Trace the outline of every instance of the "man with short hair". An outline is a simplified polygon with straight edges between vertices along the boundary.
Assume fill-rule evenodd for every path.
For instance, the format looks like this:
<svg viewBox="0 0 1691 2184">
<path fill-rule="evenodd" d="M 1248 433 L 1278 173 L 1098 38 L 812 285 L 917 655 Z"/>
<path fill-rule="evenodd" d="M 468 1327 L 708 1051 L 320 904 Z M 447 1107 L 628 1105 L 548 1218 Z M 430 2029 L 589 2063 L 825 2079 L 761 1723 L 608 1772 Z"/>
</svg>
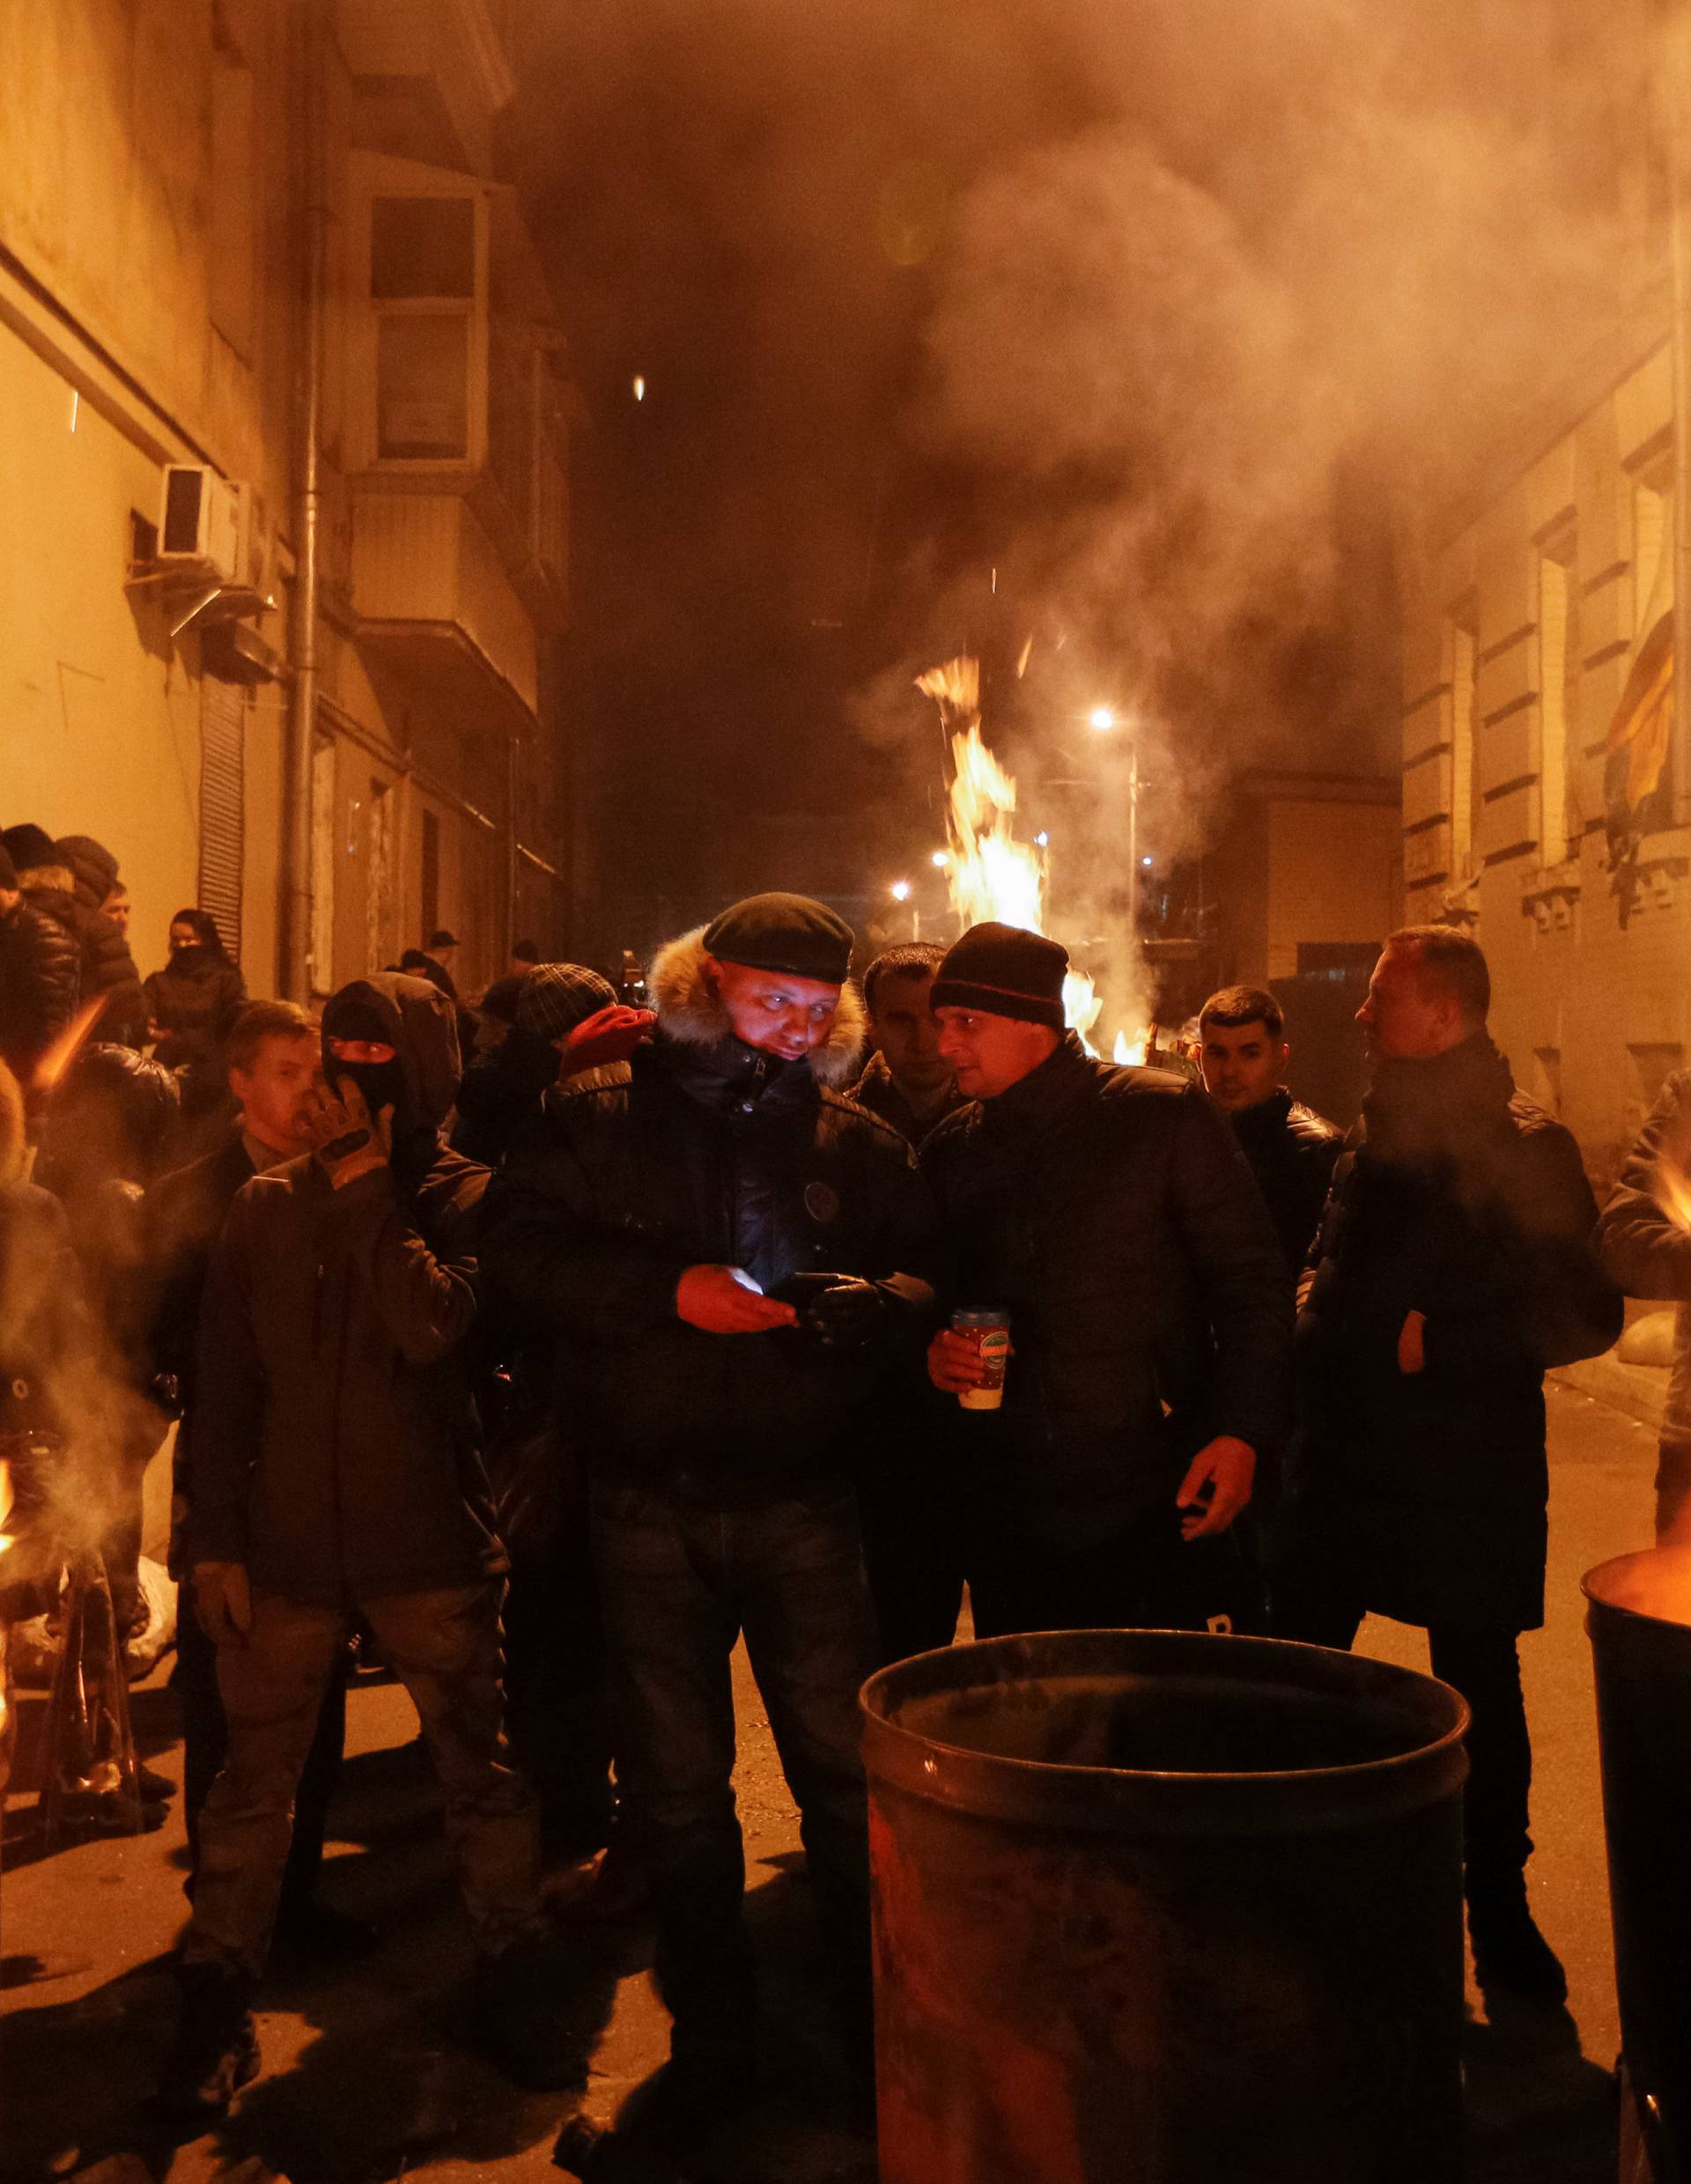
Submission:
<svg viewBox="0 0 1691 2184">
<path fill-rule="evenodd" d="M 1465 1884 L 1480 1984 L 1560 2003 L 1566 1978 L 1528 1909 L 1530 1744 L 1520 1686 L 1517 1635 L 1542 1625 L 1547 1498 L 1544 1370 L 1606 1349 L 1621 1330 L 1622 1301 L 1589 1248 L 1597 1211 L 1572 1135 L 1514 1086 L 1508 1063 L 1487 1035 L 1490 975 L 1478 944 L 1450 926 L 1415 926 L 1388 939 L 1359 1014 L 1375 1068 L 1362 1117 L 1338 1165 L 1314 1254 L 1314 1278 L 1298 1324 L 1304 1401 L 1281 1543 L 1274 1560 L 1274 1628 L 1282 1636 L 1346 1649 L 1369 1611 L 1428 1629 L 1432 1671 L 1461 1692 L 1472 1709 L 1465 1809 Z"/>
<path fill-rule="evenodd" d="M 657 1976 L 674 2020 L 667 2094 L 678 2119 L 697 2122 L 749 2096 L 754 2062 L 755 1978 L 742 1915 L 743 1851 L 731 1784 L 735 1744 L 729 1656 L 742 1633 L 794 1799 L 860 2100 L 868 2097 L 871 2049 L 866 1811 L 855 1700 L 873 1649 L 850 1472 L 867 1417 L 900 1358 L 919 1354 L 932 1294 L 924 1278 L 934 1244 L 928 1204 L 907 1144 L 846 1096 L 860 1042 L 861 1007 L 847 983 L 852 929 L 820 902 L 777 893 L 749 898 L 662 949 L 652 970 L 657 1029 L 630 1058 L 550 1089 L 541 1127 L 492 1184 L 484 1232 L 483 1265 L 509 1309 L 557 1344 L 561 1421 L 591 1465 L 593 1543 L 605 1620 L 618 1773 L 634 1849 L 651 1875 L 657 1911 Z"/>
<path fill-rule="evenodd" d="M 180 1533 L 192 1497 L 196 1338 L 209 1262 L 232 1203 L 247 1182 L 308 1152 L 318 1072 L 318 1034 L 310 1016 L 292 1002 L 267 1000 L 248 1003 L 234 1020 L 226 1042 L 226 1079 L 240 1111 L 220 1146 L 152 1184 L 144 1201 L 147 1276 L 151 1293 L 151 1358 L 160 1394 L 174 1398 L 179 1422 L 174 1460 L 174 1533 Z M 325 1691 L 317 1731 L 300 1777 L 277 1924 L 277 1943 L 302 1955 L 333 1957 L 357 1946 L 366 1929 L 316 1901 L 329 1801 L 338 1775 L 343 1741 L 345 1679 L 337 1674 Z M 189 1857 L 187 1891 L 191 1898 L 198 1864 L 200 1814 L 227 1752 L 227 1723 L 218 1686 L 216 1649 L 191 1611 L 179 1617 L 176 1661 L 170 1682 L 181 1709 L 183 1730 L 183 1805 Z M 179 1553 L 172 1551 L 173 1575 L 183 1576 Z"/>
<path fill-rule="evenodd" d="M 1335 1126 L 1294 1098 L 1282 1081 L 1290 1054 L 1281 1007 L 1272 992 L 1241 985 L 1221 990 L 1207 1000 L 1200 1015 L 1200 1061 L 1206 1088 L 1229 1118 L 1262 1192 L 1284 1252 L 1294 1273 L 1301 1272 L 1309 1255 L 1343 1137 Z"/>
<path fill-rule="evenodd" d="M 196 1360 L 194 1444 L 185 1546 L 197 1611 L 217 1644 L 229 1751 L 203 1809 L 194 1911 L 181 1949 L 182 2020 L 166 2076 L 169 2105 L 192 2114 L 218 2113 L 258 2066 L 250 2000 L 266 1962 L 289 1850 L 297 1782 L 356 1617 L 366 1620 L 414 1702 L 446 1800 L 446 1824 L 480 1955 L 479 2018 L 514 2076 L 540 2088 L 569 2081 L 576 2064 L 558 2040 L 538 1887 L 538 1845 L 532 1795 L 508 1765 L 502 1722 L 498 1611 L 505 1558 L 491 1522 L 467 1341 L 477 1312 L 475 1226 L 487 1172 L 447 1150 L 439 1134 L 457 1081 L 453 1006 L 427 981 L 382 972 L 351 981 L 324 1007 L 322 1091 L 312 1110 L 310 1155 L 254 1177 L 236 1197 L 208 1271 Z"/>
<path fill-rule="evenodd" d="M 1000 1409 L 952 1408 L 941 1452 L 949 1475 L 978 1634 L 1207 1620 L 1246 1605 L 1249 1576 L 1192 1543 L 1223 1539 L 1251 1497 L 1257 1461 L 1277 1446 L 1289 1421 L 1293 1287 L 1244 1158 L 1224 1120 L 1198 1087 L 1159 1070 L 1113 1066 L 1089 1056 L 1064 1021 L 1065 949 L 1039 934 L 991 922 L 971 928 L 948 952 L 929 990 L 945 1055 L 967 1103 L 929 1133 L 920 1154 L 956 1266 L 955 1303 L 1008 1313 L 1012 1348 Z M 929 1376 L 941 1391 L 961 1398 L 984 1378 L 978 1347 L 948 1328 L 929 1347 Z"/>
<path fill-rule="evenodd" d="M 928 1129 L 962 1102 L 952 1070 L 939 1051 L 939 1032 L 929 1006 L 930 982 L 945 950 L 935 944 L 905 943 L 884 951 L 871 963 L 861 982 L 869 1015 L 870 1058 L 851 1096 L 917 1145 Z"/>
</svg>

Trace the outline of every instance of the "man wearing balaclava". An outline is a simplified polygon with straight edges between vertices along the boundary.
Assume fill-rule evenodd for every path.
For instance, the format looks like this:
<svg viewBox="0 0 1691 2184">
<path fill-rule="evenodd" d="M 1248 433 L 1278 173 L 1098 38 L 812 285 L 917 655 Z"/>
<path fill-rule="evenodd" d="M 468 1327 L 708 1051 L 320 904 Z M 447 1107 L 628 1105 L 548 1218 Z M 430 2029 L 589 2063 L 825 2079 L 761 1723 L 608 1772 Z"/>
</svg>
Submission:
<svg viewBox="0 0 1691 2184">
<path fill-rule="evenodd" d="M 311 1126 L 312 1153 L 255 1177 L 236 1196 L 208 1274 L 196 1365 L 195 1487 L 184 1540 L 198 1614 L 215 1642 L 229 1738 L 227 1759 L 203 1810 L 194 1914 L 181 1949 L 182 2019 L 164 2087 L 169 2105 L 188 2114 L 217 2114 L 259 2067 L 250 1999 L 264 1966 L 288 1852 L 295 1787 L 354 1617 L 365 1619 L 413 1699 L 446 1797 L 447 1827 L 484 1964 L 479 2018 L 523 2083 L 556 2083 L 563 2064 L 538 1911 L 536 1833 L 531 1796 L 507 1764 L 501 1725 L 498 1634 L 503 1555 L 489 1524 L 465 1347 L 477 1306 L 473 1225 L 487 1172 L 444 1148 L 439 1134 L 456 1084 L 458 1058 L 452 1004 L 428 982 L 385 972 L 352 982 L 327 1004 L 321 1032 L 325 1088 Z"/>
<path fill-rule="evenodd" d="M 869 1409 L 902 1366 L 916 1375 L 927 1330 L 934 1222 L 908 1145 L 847 1098 L 861 1039 L 862 1006 L 847 983 L 852 931 L 824 904 L 779 893 L 748 899 L 662 950 L 651 974 L 656 1030 L 630 1058 L 549 1089 L 539 1129 L 491 1186 L 482 1247 L 488 1280 L 503 1302 L 557 1344 L 562 1413 L 593 1474 L 592 1536 L 606 1628 L 618 1773 L 633 1846 L 652 1876 L 658 1923 L 656 1974 L 674 2021 L 664 2104 L 683 2130 L 712 2121 L 752 2092 L 755 1974 L 742 1913 L 744 1854 L 730 1785 L 735 1750 L 729 1656 L 742 1634 L 794 1794 L 859 2100 L 868 2102 L 871 2058 L 865 1796 L 854 1698 L 874 1645 L 849 1471 Z"/>
</svg>

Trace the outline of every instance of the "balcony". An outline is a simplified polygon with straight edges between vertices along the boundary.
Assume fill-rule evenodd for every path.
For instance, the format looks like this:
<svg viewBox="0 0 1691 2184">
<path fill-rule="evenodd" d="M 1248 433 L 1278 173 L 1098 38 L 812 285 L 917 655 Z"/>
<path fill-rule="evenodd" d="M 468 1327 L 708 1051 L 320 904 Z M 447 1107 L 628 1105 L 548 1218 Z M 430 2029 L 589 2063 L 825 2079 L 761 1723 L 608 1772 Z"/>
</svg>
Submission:
<svg viewBox="0 0 1691 2184">
<path fill-rule="evenodd" d="M 390 491 L 362 483 L 354 488 L 352 592 L 360 648 L 377 675 L 395 687 L 406 709 L 446 724 L 499 735 L 533 733 L 538 703 L 538 646 L 535 622 L 511 584 L 498 550 L 462 494 Z"/>
<path fill-rule="evenodd" d="M 487 0 L 339 0 L 337 42 L 356 88 L 367 99 L 405 103 L 423 114 L 447 155 L 477 174 L 492 172 L 494 122 L 515 96 L 516 82 L 503 32 L 503 11 Z"/>
</svg>

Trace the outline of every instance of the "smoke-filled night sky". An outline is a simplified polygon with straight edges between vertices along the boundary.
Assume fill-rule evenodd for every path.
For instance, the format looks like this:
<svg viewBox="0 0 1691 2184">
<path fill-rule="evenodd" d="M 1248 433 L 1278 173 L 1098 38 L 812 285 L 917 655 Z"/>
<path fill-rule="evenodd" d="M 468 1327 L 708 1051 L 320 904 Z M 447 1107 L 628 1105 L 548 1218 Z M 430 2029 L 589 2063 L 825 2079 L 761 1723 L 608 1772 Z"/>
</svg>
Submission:
<svg viewBox="0 0 1691 2184">
<path fill-rule="evenodd" d="M 527 0 L 519 159 L 565 314 L 588 419 L 577 448 L 577 598 L 572 671 L 607 943 L 644 944 L 742 889 L 781 884 L 870 899 L 940 839 L 941 741 L 912 675 L 964 648 L 985 659 L 988 728 L 1030 787 L 1075 772 L 1076 722 L 1102 700 L 1134 720 L 1165 792 L 1157 823 L 1178 849 L 1230 766 L 1290 764 L 1377 773 L 1395 756 L 1392 541 L 1460 481 L 1473 448 L 1579 340 L 1643 225 L 1631 191 L 1643 133 L 1643 15 L 1577 0 Z"/>
</svg>

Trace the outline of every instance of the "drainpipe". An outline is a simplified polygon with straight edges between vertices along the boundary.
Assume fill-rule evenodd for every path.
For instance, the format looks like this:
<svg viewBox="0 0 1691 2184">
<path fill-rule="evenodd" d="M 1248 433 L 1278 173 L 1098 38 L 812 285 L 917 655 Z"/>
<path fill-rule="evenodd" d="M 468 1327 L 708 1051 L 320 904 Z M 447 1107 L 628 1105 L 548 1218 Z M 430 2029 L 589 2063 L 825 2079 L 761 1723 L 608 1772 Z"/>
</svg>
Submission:
<svg viewBox="0 0 1691 2184">
<path fill-rule="evenodd" d="M 308 1002 L 312 987 L 312 780 L 317 705 L 321 406 L 329 218 L 326 100 L 327 0 L 300 0 L 297 49 L 300 161 L 297 179 L 299 262 L 299 314 L 295 365 L 292 526 L 296 560 L 289 638 L 291 689 L 284 755 L 282 819 L 280 985 L 285 997 Z"/>
<path fill-rule="evenodd" d="M 519 858 L 520 738 L 513 731 L 507 738 L 507 759 L 504 946 L 505 961 L 508 963 L 520 933 L 516 926 L 519 915 Z"/>
<path fill-rule="evenodd" d="M 1691 819 L 1691 705 L 1686 702 L 1686 677 L 1691 671 L 1691 151 L 1683 142 L 1691 64 L 1691 11 L 1682 2 L 1669 22 L 1662 49 L 1663 84 L 1658 93 L 1658 110 L 1667 148 L 1672 272 L 1673 442 L 1673 506 L 1674 699 L 1670 771 L 1673 823 L 1683 824 Z"/>
</svg>

